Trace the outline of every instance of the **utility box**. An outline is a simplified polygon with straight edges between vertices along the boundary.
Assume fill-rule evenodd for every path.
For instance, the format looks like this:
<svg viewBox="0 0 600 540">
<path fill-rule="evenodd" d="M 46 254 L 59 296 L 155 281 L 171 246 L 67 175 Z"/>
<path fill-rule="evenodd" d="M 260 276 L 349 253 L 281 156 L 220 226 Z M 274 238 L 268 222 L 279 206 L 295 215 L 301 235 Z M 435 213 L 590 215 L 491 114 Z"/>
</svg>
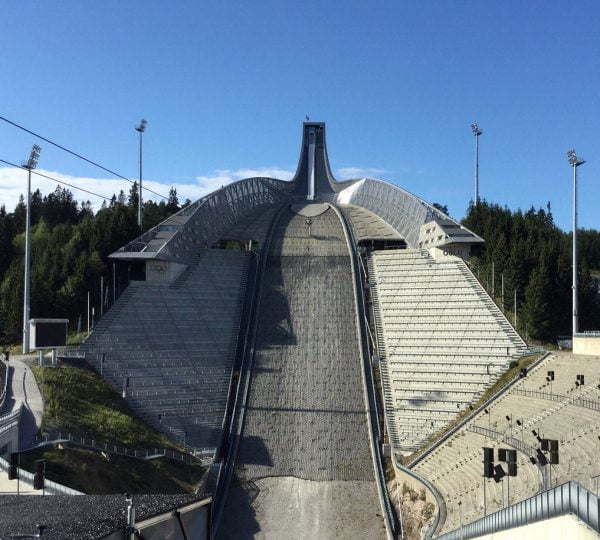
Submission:
<svg viewBox="0 0 600 540">
<path fill-rule="evenodd" d="M 67 343 L 67 337 L 68 319 L 30 319 L 29 322 L 30 329 L 29 333 L 30 341 L 29 345 L 31 349 L 55 349 L 59 347 L 65 347 Z"/>
</svg>

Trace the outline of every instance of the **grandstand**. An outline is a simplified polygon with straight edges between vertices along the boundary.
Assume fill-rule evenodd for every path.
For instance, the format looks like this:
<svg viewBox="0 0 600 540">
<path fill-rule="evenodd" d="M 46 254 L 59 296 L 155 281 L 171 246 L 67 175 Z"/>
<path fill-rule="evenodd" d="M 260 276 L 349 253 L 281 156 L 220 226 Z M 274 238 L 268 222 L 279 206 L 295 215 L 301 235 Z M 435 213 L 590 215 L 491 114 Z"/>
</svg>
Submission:
<svg viewBox="0 0 600 540">
<path fill-rule="evenodd" d="M 439 261 L 435 260 L 425 248 L 414 249 L 375 251 L 369 256 L 370 282 L 382 363 L 382 374 L 388 391 L 385 402 L 391 438 L 397 451 L 408 453 L 418 450 L 429 438 L 441 430 L 460 412 L 480 397 L 483 393 L 508 367 L 510 361 L 519 357 L 527 347 L 498 308 L 473 276 L 463 260 L 450 255 Z"/>
<path fill-rule="evenodd" d="M 133 282 L 97 326 L 82 348 L 91 364 L 118 389 L 122 389 L 131 407 L 149 424 L 166 432 L 181 444 L 210 453 L 218 446 L 222 432 L 224 415 L 235 355 L 250 258 L 250 252 L 237 250 L 201 249 L 194 257 L 189 266 L 173 283 Z"/>
<path fill-rule="evenodd" d="M 485 241 L 432 205 L 394 185 L 368 177 L 337 183 L 328 164 L 324 123 L 305 122 L 298 169 L 291 182 L 270 178 L 248 178 L 214 191 L 111 255 L 116 264 L 142 269 L 82 347 L 89 361 L 120 390 L 140 416 L 190 449 L 213 458 L 214 522 L 217 537 L 394 537 L 400 528 L 386 490 L 384 460 L 389 456 L 399 479 L 405 462 L 439 508 L 435 534 L 447 532 L 569 479 L 588 485 L 600 474 L 593 453 L 599 428 L 598 379 L 592 362 L 554 354 L 546 358 L 525 378 L 467 417 L 467 421 L 434 444 L 459 414 L 469 410 L 514 362 L 526 352 L 527 346 L 469 270 L 471 252 Z M 518 475 L 500 483 L 487 481 L 484 507 L 481 455 L 483 447 L 518 449 Z M 538 437 L 557 438 L 567 459 L 550 470 L 535 460 Z M 585 374 L 585 384 L 576 387 L 573 375 Z M 545 383 L 546 371 L 554 369 L 555 381 Z"/>
<path fill-rule="evenodd" d="M 479 411 L 456 433 L 432 451 L 419 457 L 413 468 L 434 483 L 444 498 L 447 511 L 447 519 L 440 532 L 448 532 L 460 526 L 460 521 L 467 523 L 484 516 L 483 484 L 486 483 L 488 514 L 534 495 L 542 490 L 573 480 L 595 492 L 600 474 L 600 466 L 597 459 L 598 437 L 600 433 L 600 399 L 598 362 L 600 358 L 578 356 L 567 353 L 551 353 L 524 378 L 519 379 L 505 392 Z M 516 448 L 518 476 L 497 483 L 483 478 L 482 447 L 497 448 Z M 542 438 L 559 440 L 559 464 L 541 466 L 537 451 Z M 577 385 L 577 375 L 584 375 L 584 385 Z M 548 372 L 554 372 L 554 381 L 549 380 Z"/>
</svg>

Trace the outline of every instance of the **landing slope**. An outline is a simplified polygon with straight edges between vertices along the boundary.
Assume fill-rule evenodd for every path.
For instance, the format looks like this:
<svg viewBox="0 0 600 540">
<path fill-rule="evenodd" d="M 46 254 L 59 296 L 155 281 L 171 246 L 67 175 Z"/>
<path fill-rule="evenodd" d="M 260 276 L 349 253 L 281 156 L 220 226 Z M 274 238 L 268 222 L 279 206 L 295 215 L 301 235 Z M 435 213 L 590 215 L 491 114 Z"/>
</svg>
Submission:
<svg viewBox="0 0 600 540">
<path fill-rule="evenodd" d="M 369 446 L 358 340 L 356 328 L 351 264 L 341 225 L 334 211 L 322 204 L 321 214 L 308 216 L 286 211 L 279 218 L 272 242 L 264 278 L 255 357 L 243 435 L 237 459 L 236 476 L 227 502 L 220 532 L 221 538 L 280 537 L 292 538 L 383 537 L 384 533 Z"/>
</svg>

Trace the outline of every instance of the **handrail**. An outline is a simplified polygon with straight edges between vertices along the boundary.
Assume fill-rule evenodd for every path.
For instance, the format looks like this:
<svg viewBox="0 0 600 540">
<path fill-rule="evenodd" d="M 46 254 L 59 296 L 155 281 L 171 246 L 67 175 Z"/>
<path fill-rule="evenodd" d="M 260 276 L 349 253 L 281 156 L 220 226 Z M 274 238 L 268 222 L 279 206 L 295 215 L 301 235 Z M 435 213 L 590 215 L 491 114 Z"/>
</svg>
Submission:
<svg viewBox="0 0 600 540">
<path fill-rule="evenodd" d="M 263 246 L 259 255 L 252 300 L 252 306 L 249 318 L 252 323 L 250 331 L 249 347 L 245 347 L 245 351 L 240 368 L 240 376 L 238 382 L 229 433 L 228 451 L 222 468 L 219 473 L 219 483 L 216 487 L 213 499 L 211 523 L 211 537 L 213 537 L 218 529 L 222 515 L 226 496 L 228 491 L 238 450 L 245 417 L 245 412 L 254 360 L 255 344 L 258 326 L 257 316 L 259 312 L 262 294 L 262 283 L 275 226 L 286 205 L 282 204 L 273 217 Z"/>
<path fill-rule="evenodd" d="M 367 409 L 367 420 L 369 428 L 369 437 L 379 499 L 383 512 L 384 522 L 388 538 L 392 539 L 396 534 L 397 528 L 395 515 L 390 502 L 385 480 L 385 474 L 383 468 L 381 452 L 381 435 L 379 425 L 379 417 L 370 357 L 368 353 L 368 335 L 366 325 L 366 313 L 364 303 L 364 294 L 357 255 L 350 228 L 343 213 L 335 205 L 330 205 L 340 221 L 344 234 L 351 261 L 351 268 L 354 285 L 353 289 L 355 304 L 355 318 L 356 328 L 360 344 L 359 350 L 363 366 L 362 374 L 365 405 Z M 402 522 L 400 528 L 402 532 Z"/>
<path fill-rule="evenodd" d="M 194 455 L 159 447 L 140 449 L 133 449 L 112 443 L 102 442 L 93 439 L 57 430 L 53 430 L 44 435 L 35 437 L 35 443 L 30 447 L 20 451 L 26 451 L 45 446 L 60 443 L 66 443 L 133 458 L 145 460 L 165 457 L 189 464 L 202 461 Z"/>
<path fill-rule="evenodd" d="M 511 505 L 440 536 L 437 540 L 464 540 L 486 536 L 503 531 L 566 515 L 573 514 L 582 521 L 594 531 L 600 534 L 600 499 L 575 481 L 570 481 L 537 494 L 532 497 Z"/>
<path fill-rule="evenodd" d="M 565 403 L 593 410 L 600 411 L 600 400 L 587 398 L 579 396 L 569 396 L 540 391 L 521 389 L 515 389 L 514 394 L 530 397 L 534 397 L 551 401 L 565 402 Z"/>
<path fill-rule="evenodd" d="M 47 479 L 45 479 L 45 492 L 51 495 L 84 495 L 84 493 Z M 27 471 L 18 467 L 18 475 L 20 480 L 25 482 L 33 487 L 34 475 L 28 471 Z M 0 458 L 0 470 L 7 472 L 10 465 L 8 461 L 1 457 Z"/>
</svg>

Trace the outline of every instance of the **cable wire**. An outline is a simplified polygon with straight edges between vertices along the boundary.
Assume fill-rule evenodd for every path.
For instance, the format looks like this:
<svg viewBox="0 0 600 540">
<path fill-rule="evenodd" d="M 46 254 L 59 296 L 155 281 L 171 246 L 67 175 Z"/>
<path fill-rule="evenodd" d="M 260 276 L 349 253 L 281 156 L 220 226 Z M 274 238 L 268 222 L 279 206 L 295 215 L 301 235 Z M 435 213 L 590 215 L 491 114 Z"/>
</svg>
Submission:
<svg viewBox="0 0 600 540">
<path fill-rule="evenodd" d="M 67 186 L 77 190 L 82 191 L 105 200 L 111 200 L 111 198 L 93 192 L 73 185 L 63 181 L 35 171 L 36 170 L 31 170 L 31 173 L 45 178 Z M 25 170 L 30 170 L 26 167 L 17 165 L 6 160 L 0 158 L 0 162 L 1 162 L 14 167 Z"/>
<path fill-rule="evenodd" d="M 58 148 L 95 166 L 117 177 L 127 181 L 133 184 L 136 182 L 95 162 L 44 137 L 0 115 L 0 120 L 5 122 L 34 136 Z M 154 194 L 165 199 L 169 198 L 144 186 L 142 186 L 142 189 Z"/>
</svg>

